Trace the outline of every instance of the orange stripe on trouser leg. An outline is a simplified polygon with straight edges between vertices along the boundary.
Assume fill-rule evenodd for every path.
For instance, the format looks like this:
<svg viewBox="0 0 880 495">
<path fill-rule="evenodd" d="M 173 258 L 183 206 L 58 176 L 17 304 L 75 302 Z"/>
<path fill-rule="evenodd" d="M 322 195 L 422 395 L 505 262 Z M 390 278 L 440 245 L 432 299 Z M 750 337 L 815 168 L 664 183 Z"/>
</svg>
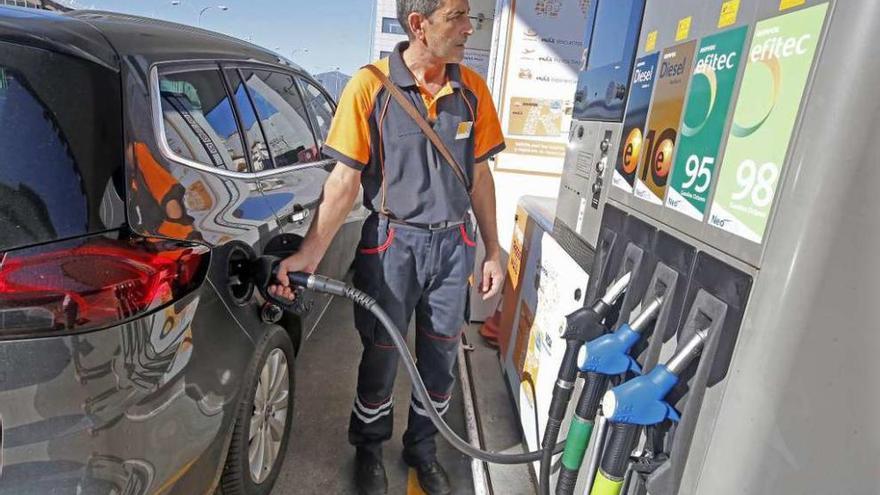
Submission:
<svg viewBox="0 0 880 495">
<path fill-rule="evenodd" d="M 425 335 L 429 339 L 447 342 L 455 341 L 460 339 L 463 329 L 458 332 L 455 336 L 445 336 L 430 332 L 421 328 L 418 328 L 418 331 Z"/>
</svg>

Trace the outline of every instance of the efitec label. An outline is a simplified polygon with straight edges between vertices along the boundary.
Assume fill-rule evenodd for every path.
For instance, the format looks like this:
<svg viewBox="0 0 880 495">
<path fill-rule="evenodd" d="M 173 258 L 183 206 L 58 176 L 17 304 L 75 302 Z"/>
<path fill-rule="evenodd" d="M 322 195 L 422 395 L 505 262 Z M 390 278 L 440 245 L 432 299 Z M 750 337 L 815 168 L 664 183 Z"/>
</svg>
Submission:
<svg viewBox="0 0 880 495">
<path fill-rule="evenodd" d="M 709 224 L 755 243 L 762 242 L 799 110 L 808 78 L 813 65 L 820 34 L 828 9 L 826 3 L 759 22 L 756 26 L 725 152 L 709 218 Z"/>
<path fill-rule="evenodd" d="M 696 58 L 696 64 L 690 83 L 691 88 L 685 109 L 666 202 L 666 206 L 699 221 L 703 220 L 708 204 L 726 123 L 728 117 L 748 26 L 743 26 L 702 39 Z"/>
</svg>

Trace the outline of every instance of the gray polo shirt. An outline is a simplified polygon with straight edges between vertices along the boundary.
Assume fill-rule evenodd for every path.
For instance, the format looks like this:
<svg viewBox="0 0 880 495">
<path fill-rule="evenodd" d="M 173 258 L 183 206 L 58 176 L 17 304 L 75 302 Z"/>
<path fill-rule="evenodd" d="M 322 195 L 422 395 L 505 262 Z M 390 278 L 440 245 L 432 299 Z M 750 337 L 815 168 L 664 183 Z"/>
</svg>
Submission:
<svg viewBox="0 0 880 495">
<path fill-rule="evenodd" d="M 418 223 L 431 223 L 462 220 L 470 206 L 469 194 L 446 161 L 412 119 L 390 95 L 376 76 L 364 68 L 353 76 L 342 95 L 324 149 L 326 154 L 344 164 L 363 172 L 364 204 L 373 211 L 386 213 L 393 218 Z M 473 181 L 474 166 L 503 150 L 505 145 L 496 110 L 485 81 L 474 71 L 460 64 L 447 64 L 447 84 L 433 97 L 418 85 L 403 60 L 402 53 L 409 44 L 404 42 L 397 45 L 389 58 L 379 60 L 373 64 L 389 77 L 427 119 L 465 171 L 470 185 Z"/>
</svg>

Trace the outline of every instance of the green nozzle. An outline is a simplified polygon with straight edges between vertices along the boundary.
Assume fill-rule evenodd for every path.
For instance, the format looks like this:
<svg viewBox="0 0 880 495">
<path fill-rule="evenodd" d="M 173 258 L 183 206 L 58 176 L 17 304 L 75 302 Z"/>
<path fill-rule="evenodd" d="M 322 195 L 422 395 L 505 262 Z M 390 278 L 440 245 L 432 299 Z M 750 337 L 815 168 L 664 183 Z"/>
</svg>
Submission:
<svg viewBox="0 0 880 495">
<path fill-rule="evenodd" d="M 571 424 L 567 437 L 566 444 L 562 460 L 563 465 L 567 468 L 575 471 L 580 469 L 593 429 L 593 422 L 579 417 L 575 416 Z"/>
</svg>

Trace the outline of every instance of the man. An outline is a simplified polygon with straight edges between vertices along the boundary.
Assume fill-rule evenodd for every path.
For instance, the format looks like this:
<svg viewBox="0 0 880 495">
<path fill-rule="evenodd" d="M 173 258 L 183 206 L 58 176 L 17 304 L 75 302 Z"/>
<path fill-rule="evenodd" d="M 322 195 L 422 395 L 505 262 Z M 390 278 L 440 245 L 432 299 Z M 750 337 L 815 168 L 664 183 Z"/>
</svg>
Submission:
<svg viewBox="0 0 880 495">
<path fill-rule="evenodd" d="M 273 293 L 290 298 L 294 296 L 286 278 L 287 271 L 314 271 L 363 184 L 365 205 L 372 211 L 363 228 L 361 241 L 355 261 L 355 285 L 377 299 L 404 333 L 414 312 L 418 369 L 440 414 L 448 409 L 460 334 L 467 320 L 467 287 L 474 263 L 475 246 L 469 208 L 476 218 L 487 252 L 478 284 L 485 300 L 499 292 L 503 281 L 495 216 L 494 184 L 486 161 L 505 147 L 498 118 L 486 84 L 475 72 L 459 64 L 463 60 L 465 43 L 472 32 L 468 0 L 398 0 L 398 19 L 409 35 L 409 41 L 399 44 L 389 58 L 374 63 L 430 123 L 467 174 L 464 182 L 374 73 L 362 68 L 344 90 L 325 147 L 325 153 L 339 161 L 325 184 L 323 200 L 299 252 L 281 262 L 278 285 L 269 288 Z M 356 482 L 362 494 L 386 494 L 387 482 L 382 459 L 382 442 L 392 437 L 392 390 L 399 359 L 389 337 L 371 314 L 355 306 L 355 322 L 364 347 L 359 369 L 357 390 L 349 427 L 349 440 L 356 448 Z M 430 495 L 452 493 L 448 477 L 436 458 L 435 429 L 419 400 L 411 397 L 407 431 L 403 436 L 405 462 L 416 470 L 422 489 Z"/>
</svg>

